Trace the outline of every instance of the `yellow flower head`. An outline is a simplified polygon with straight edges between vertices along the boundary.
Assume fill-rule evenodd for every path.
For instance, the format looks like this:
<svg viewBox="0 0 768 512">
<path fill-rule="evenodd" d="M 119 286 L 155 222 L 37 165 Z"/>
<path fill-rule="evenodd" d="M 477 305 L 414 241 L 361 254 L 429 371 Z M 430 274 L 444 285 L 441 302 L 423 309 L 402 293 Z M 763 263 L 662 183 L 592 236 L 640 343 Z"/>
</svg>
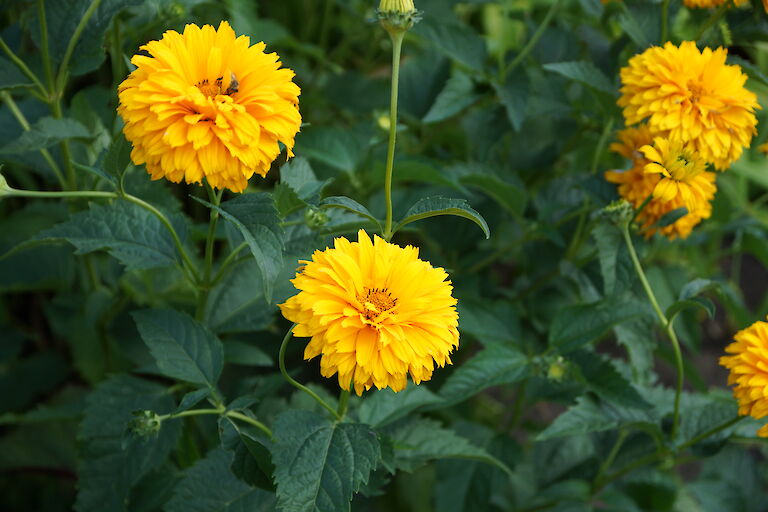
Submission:
<svg viewBox="0 0 768 512">
<path fill-rule="evenodd" d="M 720 364 L 730 370 L 728 385 L 736 385 L 732 392 L 739 403 L 739 415 L 749 415 L 757 419 L 765 417 L 768 413 L 768 322 L 762 321 L 757 321 L 750 326 L 736 333 L 733 341 L 725 350 L 729 354 L 720 358 Z M 762 437 L 768 437 L 768 423 L 758 430 L 758 435 Z"/>
<path fill-rule="evenodd" d="M 715 193 L 714 174 L 707 172 L 705 163 L 692 151 L 680 143 L 656 137 L 653 146 L 647 145 L 641 147 L 640 151 L 650 163 L 644 165 L 644 172 L 648 174 L 656 174 L 661 176 L 653 191 L 653 196 L 665 202 L 669 202 L 677 197 L 681 198 L 688 211 L 698 211 L 704 209 Z"/>
<path fill-rule="evenodd" d="M 212 187 L 241 192 L 254 172 L 264 177 L 280 151 L 279 143 L 285 144 L 289 157 L 301 122 L 298 106 L 299 87 L 292 82 L 293 71 L 282 68 L 277 55 L 264 53 L 265 43 L 251 45 L 248 36 L 237 37 L 228 23 L 222 20 L 217 30 L 212 25 L 199 26 L 187 24 L 182 35 L 172 30 L 165 32 L 161 40 L 150 42 L 140 48 L 150 55 L 134 55 L 130 61 L 137 67 L 119 86 L 119 113 L 125 122 L 124 135 L 134 145 L 131 156 L 135 165 L 145 164 L 153 179 L 166 178 L 174 182 L 200 183 L 204 176 Z"/>
<path fill-rule="evenodd" d="M 683 0 L 683 4 L 688 8 L 713 8 L 718 7 L 722 5 L 727 2 L 732 4 L 737 7 L 747 2 L 747 0 Z"/>
<path fill-rule="evenodd" d="M 607 181 L 617 184 L 619 195 L 626 200 L 636 209 L 643 205 L 647 199 L 651 197 L 638 216 L 641 230 L 647 238 L 659 231 L 671 240 L 677 238 L 686 238 L 697 224 L 711 215 L 711 204 L 707 200 L 698 210 L 691 210 L 672 224 L 661 227 L 654 227 L 666 214 L 685 206 L 682 196 L 677 196 L 668 201 L 652 196 L 662 178 L 662 174 L 645 172 L 645 168 L 650 162 L 640 149 L 652 143 L 653 139 L 647 126 L 643 124 L 636 127 L 625 128 L 618 133 L 619 142 L 610 145 L 613 151 L 629 159 L 632 165 L 630 169 L 625 171 L 606 171 L 605 176 Z M 711 181 L 714 187 L 714 173 L 705 172 L 706 179 Z"/>
<path fill-rule="evenodd" d="M 413 0 L 381 0 L 380 2 L 379 11 L 383 13 L 391 12 L 404 14 L 414 12 L 415 8 Z"/>
<path fill-rule="evenodd" d="M 308 360 L 321 355 L 320 368 L 323 376 L 330 377 L 337 373 L 340 386 L 347 390 L 352 382 L 358 395 L 373 386 L 400 391 L 406 387 L 408 373 L 416 384 L 431 378 L 435 362 L 440 367 L 451 363 L 449 355 L 458 345 L 458 316 L 447 273 L 418 258 L 418 249 L 411 246 L 401 247 L 387 242 L 377 236 L 372 241 L 364 230 L 359 230 L 357 243 L 342 237 L 334 239 L 334 248 L 314 252 L 312 261 L 303 261 L 293 282 L 299 293 L 280 305 L 283 316 L 296 323 L 294 336 L 311 337 L 303 356 Z"/>
<path fill-rule="evenodd" d="M 755 95 L 744 87 L 747 77 L 738 65 L 725 65 L 727 50 L 722 48 L 713 51 L 709 47 L 700 52 L 693 41 L 685 41 L 679 47 L 667 42 L 663 47 L 652 47 L 630 59 L 629 64 L 621 70 L 622 95 L 618 101 L 628 124 L 634 124 L 646 119 L 653 136 L 667 137 L 672 141 L 687 144 L 708 163 L 712 163 L 720 170 L 724 170 L 740 157 L 744 147 L 748 147 L 756 130 L 755 110 L 760 108 Z"/>
</svg>

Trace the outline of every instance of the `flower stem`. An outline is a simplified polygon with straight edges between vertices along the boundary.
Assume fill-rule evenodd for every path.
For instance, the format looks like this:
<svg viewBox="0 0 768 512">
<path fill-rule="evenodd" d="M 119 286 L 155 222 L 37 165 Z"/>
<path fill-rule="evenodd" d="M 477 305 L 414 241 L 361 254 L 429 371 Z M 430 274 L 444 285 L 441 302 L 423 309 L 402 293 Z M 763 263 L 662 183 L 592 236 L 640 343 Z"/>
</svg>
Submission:
<svg viewBox="0 0 768 512">
<path fill-rule="evenodd" d="M 201 287 L 201 292 L 198 298 L 198 302 L 196 312 L 196 319 L 201 322 L 202 321 L 209 294 L 211 287 L 211 276 L 213 261 L 213 251 L 215 243 L 216 228 L 218 223 L 219 213 L 217 208 L 212 208 L 211 207 L 208 233 L 206 238 L 204 272 Z M 217 193 L 206 183 L 205 185 L 210 201 L 216 207 L 220 205 L 223 189 Z"/>
<path fill-rule="evenodd" d="M 236 258 L 240 252 L 249 247 L 247 242 L 244 242 L 232 250 L 222 263 L 219 268 L 217 272 L 212 279 L 210 284 L 213 286 L 219 282 L 226 274 L 230 266 L 238 261 Z"/>
<path fill-rule="evenodd" d="M 174 414 L 161 415 L 158 419 L 162 421 L 187 417 L 206 415 L 219 415 L 238 420 L 254 426 L 271 438 L 273 435 L 271 430 L 261 422 L 244 414 L 237 411 L 227 411 L 223 405 L 217 408 L 195 409 L 184 411 Z"/>
<path fill-rule="evenodd" d="M 47 85 L 50 91 L 54 91 L 54 81 L 53 68 L 49 52 L 47 20 L 45 10 L 45 0 L 37 0 L 38 14 L 40 29 L 40 33 L 41 41 L 40 45 L 45 76 Z"/>
<path fill-rule="evenodd" d="M 389 128 L 389 136 L 385 176 L 385 192 L 386 214 L 385 227 L 383 235 L 386 241 L 390 241 L 392 234 L 393 212 L 391 195 L 395 148 L 397 131 L 398 92 L 399 86 L 399 73 L 402 43 L 404 36 L 404 32 L 400 31 L 391 31 L 390 35 L 392 42 L 392 76 L 390 105 Z"/>
<path fill-rule="evenodd" d="M 47 98 L 48 94 L 47 90 L 40 80 L 20 58 L 15 54 L 0 36 L 0 48 L 25 76 L 31 80 L 34 85 L 38 88 L 43 96 Z"/>
<path fill-rule="evenodd" d="M 272 439 L 273 436 L 272 431 L 265 425 L 259 421 L 246 415 L 236 411 L 230 411 L 225 414 L 228 418 L 233 418 L 249 424 L 259 429 Z"/>
<path fill-rule="evenodd" d="M 296 324 L 294 323 L 283 338 L 279 353 L 279 368 L 284 378 L 292 385 L 298 389 L 305 392 L 318 402 L 323 407 L 333 415 L 336 420 L 340 421 L 343 419 L 342 415 L 329 405 L 318 395 L 313 391 L 295 380 L 288 374 L 285 365 L 285 354 L 288 342 L 291 337 Z"/>
<path fill-rule="evenodd" d="M 708 29 L 712 26 L 723 16 L 726 11 L 731 5 L 731 1 L 727 0 L 719 6 L 717 10 L 702 24 L 693 39 L 694 41 L 698 41 L 705 33 Z"/>
<path fill-rule="evenodd" d="M 88 22 L 96 11 L 102 0 L 93 0 L 80 20 L 68 43 L 57 74 L 55 86 L 59 97 L 63 92 L 65 78 L 68 66 L 78 41 L 86 27 Z"/>
<path fill-rule="evenodd" d="M 661 7 L 662 10 L 661 15 L 661 44 L 663 45 L 668 39 L 668 28 L 669 8 L 670 0 L 663 0 Z"/>
<path fill-rule="evenodd" d="M 636 272 L 645 291 L 651 305 L 656 313 L 661 324 L 665 330 L 671 342 L 673 348 L 677 373 L 677 378 L 671 434 L 671 438 L 674 439 L 676 435 L 679 422 L 679 408 L 680 400 L 684 379 L 684 370 L 680 345 L 672 324 L 663 312 L 649 283 L 636 253 L 629 231 L 628 223 L 622 227 L 623 236 Z"/>
<path fill-rule="evenodd" d="M 680 452 L 681 451 L 694 445 L 707 438 L 720 432 L 725 429 L 730 427 L 746 418 L 746 416 L 737 416 L 701 434 L 682 444 L 679 448 Z"/>
<path fill-rule="evenodd" d="M 514 70 L 530 53 L 534 49 L 540 38 L 541 38 L 551 22 L 558 9 L 560 4 L 560 0 L 556 0 L 550 7 L 544 18 L 534 34 L 525 46 L 507 66 L 501 70 L 500 77 L 500 81 L 503 85 L 506 79 L 506 76 Z"/>
<path fill-rule="evenodd" d="M 339 398 L 338 404 L 337 413 L 342 420 L 344 418 L 348 409 L 349 397 L 350 399 L 350 393 L 349 389 L 342 389 L 340 393 Z"/>
</svg>

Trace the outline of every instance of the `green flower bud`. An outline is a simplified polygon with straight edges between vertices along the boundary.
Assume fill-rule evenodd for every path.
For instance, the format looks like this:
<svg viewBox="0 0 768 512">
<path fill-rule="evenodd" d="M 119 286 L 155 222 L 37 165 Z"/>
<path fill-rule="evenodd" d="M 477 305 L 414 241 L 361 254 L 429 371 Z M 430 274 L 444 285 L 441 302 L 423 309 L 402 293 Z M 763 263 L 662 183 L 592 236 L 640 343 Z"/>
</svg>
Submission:
<svg viewBox="0 0 768 512">
<path fill-rule="evenodd" d="M 564 360 L 562 356 L 558 356 L 555 360 L 550 363 L 547 373 L 547 377 L 551 380 L 558 382 L 562 381 L 562 380 L 568 372 L 568 363 Z"/>
<path fill-rule="evenodd" d="M 623 199 L 620 199 L 609 204 L 601 210 L 597 212 L 597 217 L 602 218 L 621 228 L 628 226 L 635 214 L 633 207 L 629 202 Z"/>
<path fill-rule="evenodd" d="M 160 430 L 162 423 L 161 417 L 153 411 L 147 410 L 133 411 L 134 419 L 128 424 L 128 429 L 131 433 L 141 437 L 146 437 L 156 435 Z"/>
<path fill-rule="evenodd" d="M 321 210 L 316 208 L 311 207 L 306 210 L 304 218 L 307 226 L 312 230 L 316 230 L 326 225 L 330 220 L 328 216 L 325 212 Z"/>
<path fill-rule="evenodd" d="M 421 13 L 415 8 L 413 0 L 381 0 L 377 13 L 383 27 L 390 33 L 400 33 L 409 30 L 415 23 L 419 21 Z"/>
</svg>

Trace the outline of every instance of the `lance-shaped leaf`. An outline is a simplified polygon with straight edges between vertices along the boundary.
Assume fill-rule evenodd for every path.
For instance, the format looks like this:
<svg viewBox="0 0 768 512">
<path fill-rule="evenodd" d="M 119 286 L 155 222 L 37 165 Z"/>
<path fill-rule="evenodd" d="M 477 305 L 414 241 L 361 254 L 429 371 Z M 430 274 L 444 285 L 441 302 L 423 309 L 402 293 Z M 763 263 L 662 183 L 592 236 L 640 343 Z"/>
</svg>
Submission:
<svg viewBox="0 0 768 512">
<path fill-rule="evenodd" d="M 174 310 L 145 310 L 134 312 L 133 316 L 140 334 L 164 375 L 181 380 L 214 388 L 223 367 L 223 348 L 220 340 L 188 315 Z"/>
<path fill-rule="evenodd" d="M 30 130 L 22 132 L 18 139 L 11 141 L 0 148 L 0 154 L 17 154 L 44 149 L 52 146 L 66 139 L 75 138 L 86 138 L 90 137 L 90 133 L 87 128 L 77 121 L 68 118 L 62 119 L 57 119 L 49 117 L 44 117 L 31 126 Z"/>
<path fill-rule="evenodd" d="M 403 219 L 399 221 L 394 230 L 397 231 L 406 225 L 416 221 L 431 217 L 445 215 L 451 215 L 465 218 L 471 220 L 480 227 L 487 238 L 490 238 L 490 232 L 486 221 L 478 212 L 471 208 L 468 202 L 462 199 L 453 199 L 437 196 L 422 199 L 413 205 L 406 213 Z"/>
<path fill-rule="evenodd" d="M 350 510 L 350 502 L 354 493 L 358 491 L 361 485 L 367 483 L 370 473 L 375 468 L 380 457 L 380 448 L 377 436 L 367 425 L 355 423 L 341 423 L 333 422 L 318 414 L 307 411 L 291 410 L 279 415 L 274 426 L 275 443 L 273 447 L 273 459 L 279 507 L 285 512 L 341 512 Z"/>
<path fill-rule="evenodd" d="M 467 399 L 486 388 L 503 384 L 510 384 L 518 381 L 526 377 L 528 373 L 528 360 L 526 356 L 516 349 L 500 346 L 493 346 L 486 349 L 462 364 L 452 372 L 440 390 L 440 395 L 449 403 L 457 403 Z"/>
<path fill-rule="evenodd" d="M 267 302 L 271 302 L 275 282 L 282 268 L 283 258 L 283 231 L 279 224 L 280 220 L 272 198 L 267 193 L 255 193 L 253 194 L 243 194 L 223 203 L 219 207 L 199 199 L 195 199 L 218 212 L 235 227 L 248 245 L 262 274 L 264 293 Z"/>
<path fill-rule="evenodd" d="M 320 203 L 320 208 L 336 208 L 345 210 L 356 214 L 375 222 L 377 226 L 381 229 L 379 221 L 366 207 L 347 197 L 343 196 L 333 196 L 323 199 Z"/>
<path fill-rule="evenodd" d="M 603 92 L 613 95 L 617 93 L 617 88 L 613 86 L 605 74 L 593 64 L 587 61 L 575 61 L 571 62 L 564 62 L 545 64 L 544 69 L 554 72 L 573 80 L 580 82 L 597 90 Z"/>
</svg>

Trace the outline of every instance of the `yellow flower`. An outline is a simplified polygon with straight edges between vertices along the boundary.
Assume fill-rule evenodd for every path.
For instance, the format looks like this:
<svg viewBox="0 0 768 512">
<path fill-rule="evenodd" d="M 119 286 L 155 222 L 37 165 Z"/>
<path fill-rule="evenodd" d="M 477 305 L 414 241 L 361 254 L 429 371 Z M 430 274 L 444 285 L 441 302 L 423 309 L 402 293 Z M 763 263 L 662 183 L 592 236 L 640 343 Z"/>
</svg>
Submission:
<svg viewBox="0 0 768 512">
<path fill-rule="evenodd" d="M 727 2 L 730 3 L 732 2 L 733 6 L 737 7 L 747 2 L 749 0 L 683 0 L 684 5 L 689 8 L 711 8 L 718 7 L 722 5 Z"/>
<path fill-rule="evenodd" d="M 744 147 L 748 147 L 756 130 L 755 110 L 760 108 L 755 95 L 744 87 L 747 77 L 738 65 L 725 65 L 727 50 L 722 48 L 713 51 L 709 47 L 700 52 L 693 41 L 685 41 L 678 47 L 669 42 L 663 47 L 652 47 L 630 59 L 629 64 L 621 70 L 622 95 L 618 101 L 628 124 L 634 124 L 646 119 L 653 136 L 667 137 L 672 141 L 687 144 L 708 163 L 713 163 L 719 171 L 726 169 L 741 156 Z"/>
<path fill-rule="evenodd" d="M 644 172 L 648 174 L 657 174 L 662 176 L 653 190 L 653 196 L 665 202 L 669 202 L 677 197 L 681 198 L 688 211 L 698 211 L 704 209 L 706 204 L 713 198 L 715 193 L 714 174 L 706 171 L 705 163 L 694 153 L 680 143 L 657 137 L 654 141 L 654 146 L 644 145 L 639 151 L 651 162 L 644 166 Z"/>
<path fill-rule="evenodd" d="M 413 0 L 381 0 L 379 8 L 379 11 L 383 13 L 387 13 L 391 12 L 396 13 L 400 13 L 404 14 L 413 12 L 415 8 Z"/>
<path fill-rule="evenodd" d="M 700 209 L 689 212 L 668 226 L 654 227 L 666 214 L 685 206 L 681 196 L 676 197 L 668 202 L 652 196 L 661 179 L 661 174 L 645 173 L 645 168 L 650 162 L 640 150 L 644 146 L 649 145 L 653 140 L 650 130 L 644 123 L 636 127 L 625 128 L 618 133 L 619 142 L 611 144 L 611 150 L 631 160 L 631 169 L 624 171 L 607 171 L 604 175 L 607 181 L 617 184 L 619 195 L 630 203 L 635 209 L 639 208 L 650 198 L 637 217 L 642 232 L 647 238 L 659 231 L 671 240 L 679 237 L 686 238 L 697 224 L 711 215 L 711 204 L 707 201 Z M 715 173 L 707 172 L 706 176 L 714 182 Z"/>
<path fill-rule="evenodd" d="M 334 248 L 314 252 L 312 261 L 303 261 L 293 282 L 299 293 L 280 305 L 283 316 L 296 323 L 294 336 L 311 338 L 303 353 L 307 361 L 321 354 L 320 368 L 322 376 L 331 377 L 337 373 L 340 386 L 348 390 L 352 382 L 358 395 L 374 386 L 380 389 L 388 387 L 398 392 L 406 387 L 408 373 L 416 384 L 431 378 L 435 362 L 440 367 L 451 363 L 449 355 L 458 344 L 456 300 L 452 296 L 452 287 L 446 272 L 418 258 L 418 249 L 411 246 L 400 247 L 375 236 L 373 243 L 365 231 L 359 230 L 357 243 L 342 237 L 334 239 Z"/>
<path fill-rule="evenodd" d="M 768 413 L 768 323 L 764 321 L 757 321 L 750 326 L 736 333 L 733 341 L 725 350 L 729 355 L 720 357 L 720 364 L 730 370 L 728 385 L 736 385 L 732 392 L 739 403 L 739 415 L 749 415 L 757 419 L 765 417 Z M 768 437 L 768 423 L 758 430 L 757 434 L 762 437 Z"/>
<path fill-rule="evenodd" d="M 130 61 L 137 67 L 119 87 L 119 113 L 125 122 L 124 135 L 134 145 L 131 156 L 135 165 L 145 164 L 153 179 L 166 178 L 174 182 L 200 183 L 204 177 L 213 188 L 227 188 L 236 192 L 243 191 L 254 172 L 264 177 L 281 150 L 279 143 L 284 144 L 290 157 L 301 122 L 298 106 L 299 87 L 292 82 L 294 72 L 282 67 L 276 53 L 264 54 L 265 43 L 251 45 L 247 36 L 236 37 L 228 22 L 222 21 L 217 29 L 210 25 L 200 27 L 189 23 L 182 34 L 172 30 L 165 32 L 161 40 L 141 46 L 149 55 L 135 55 Z"/>
</svg>

